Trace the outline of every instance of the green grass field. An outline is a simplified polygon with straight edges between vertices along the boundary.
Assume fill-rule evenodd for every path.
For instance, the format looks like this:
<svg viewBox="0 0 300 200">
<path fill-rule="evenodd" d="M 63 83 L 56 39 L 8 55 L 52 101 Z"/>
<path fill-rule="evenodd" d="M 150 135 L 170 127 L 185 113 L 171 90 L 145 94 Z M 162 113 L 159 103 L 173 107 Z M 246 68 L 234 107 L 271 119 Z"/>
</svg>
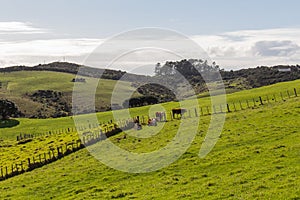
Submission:
<svg viewBox="0 0 300 200">
<path fill-rule="evenodd" d="M 194 118 L 190 118 L 190 130 L 197 130 L 197 134 L 190 148 L 174 163 L 155 172 L 140 174 L 125 173 L 108 167 L 97 160 L 85 149 L 79 151 L 43 167 L 0 182 L 0 199 L 112 199 L 116 198 L 125 199 L 261 199 L 300 199 L 299 178 L 300 172 L 300 139 L 299 134 L 300 120 L 300 97 L 288 99 L 287 94 L 284 94 L 284 102 L 277 96 L 278 100 L 252 109 L 247 109 L 227 114 L 222 133 L 214 149 L 204 158 L 199 158 L 198 153 L 207 131 L 211 116 L 202 116 L 198 128 L 194 122 Z M 21 145 L 16 144 L 15 137 L 21 132 L 25 133 L 46 131 L 74 127 L 73 121 L 71 117 L 56 119 L 18 119 L 21 123 L 16 127 L 0 129 L 0 137 L 4 140 L 0 143 L 12 146 L 1 149 L 1 164 L 6 163 L 17 156 L 21 159 L 38 151 L 46 150 L 50 146 L 77 139 L 77 133 L 52 135 L 54 136 L 36 138 L 31 142 Z M 159 133 L 149 138 L 136 138 L 130 135 L 139 134 L 134 129 L 109 138 L 113 143 L 126 150 L 138 153 L 150 152 L 162 148 L 172 140 L 180 124 L 179 119 L 158 125 L 159 132 L 152 127 L 145 127 L 141 133 L 150 134 L 154 131 Z M 294 88 L 299 88 L 300 80 L 255 89 L 247 90 L 227 95 L 228 102 L 237 102 L 268 95 L 278 94 Z M 131 116 L 152 114 L 157 110 L 162 109 L 162 107 L 145 106 L 131 109 Z M 111 112 L 97 113 L 98 120 L 104 122 L 113 118 Z M 168 111 L 179 104 L 175 102 L 162 104 L 164 109 Z M 210 106 L 210 98 L 200 98 L 199 102 L 201 106 Z M 195 105 L 186 103 L 191 109 Z M 246 102 L 242 102 L 244 107 Z"/>
<path fill-rule="evenodd" d="M 15 139 L 18 134 L 23 133 L 40 133 L 48 131 L 61 129 L 65 129 L 69 127 L 74 127 L 74 122 L 72 117 L 63 117 L 65 118 L 47 119 L 34 119 L 20 118 L 16 119 L 20 122 L 20 125 L 9 128 L 0 128 L 0 138 L 11 139 Z M 289 99 L 286 92 L 288 89 L 291 94 L 293 93 L 293 88 L 296 88 L 300 96 L 300 79 L 295 81 L 279 83 L 274 85 L 248 90 L 246 90 L 230 94 L 228 94 L 226 98 L 228 103 L 242 101 L 242 106 L 246 109 L 246 104 L 245 100 L 252 100 L 254 97 L 256 101 L 260 95 L 265 99 L 268 94 L 270 99 L 271 99 L 275 93 L 277 101 L 282 101 L 280 96 L 280 92 L 283 92 L 284 99 Z M 131 108 L 130 111 L 131 116 L 143 115 L 155 117 L 154 116 L 155 111 L 160 111 L 164 109 L 169 112 L 173 108 L 178 106 L 178 102 L 170 102 L 168 103 L 163 103 L 159 105 L 151 106 L 147 106 L 135 108 Z M 102 112 L 97 114 L 99 122 L 104 123 L 114 118 L 112 112 Z M 199 98 L 199 106 L 210 106 L 210 97 L 205 97 L 203 98 Z M 191 103 L 188 100 L 186 104 L 187 108 L 193 108 L 196 106 Z M 121 113 L 123 111 L 113 111 L 117 114 Z M 249 101 L 249 102 L 253 107 L 253 103 Z M 190 101 L 191 102 L 195 102 L 193 100 Z M 236 106 L 239 107 L 238 103 Z M 126 117 L 123 118 L 127 119 Z"/>
</svg>

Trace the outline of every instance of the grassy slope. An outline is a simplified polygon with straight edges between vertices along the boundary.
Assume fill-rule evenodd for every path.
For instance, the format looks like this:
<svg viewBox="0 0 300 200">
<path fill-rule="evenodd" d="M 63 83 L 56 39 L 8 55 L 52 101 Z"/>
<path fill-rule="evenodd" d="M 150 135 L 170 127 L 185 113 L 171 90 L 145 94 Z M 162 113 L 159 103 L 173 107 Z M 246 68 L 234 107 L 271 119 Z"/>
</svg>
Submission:
<svg viewBox="0 0 300 200">
<path fill-rule="evenodd" d="M 21 72 L 0 73 L 0 82 L 4 83 L 2 88 L 0 90 L 0 98 L 7 98 L 15 102 L 20 109 L 25 113 L 35 113 L 43 106 L 37 102 L 33 102 L 29 97 L 25 95 L 26 93 L 30 94 L 38 90 L 51 90 L 63 92 L 65 93 L 67 99 L 71 99 L 72 92 L 74 83 L 70 81 L 76 76 L 71 74 L 65 73 L 56 72 L 38 71 L 19 71 Z M 113 80 L 108 80 L 102 79 L 97 83 L 98 79 L 90 78 L 85 77 L 87 83 L 82 83 L 86 89 L 94 84 L 98 84 L 97 92 L 95 96 L 98 107 L 108 105 L 110 102 L 111 96 L 111 92 L 117 82 Z M 129 91 L 133 90 L 131 83 L 127 82 L 122 82 L 121 86 L 122 91 Z"/>
<path fill-rule="evenodd" d="M 197 157 L 210 117 L 202 117 L 202 124 L 198 129 L 198 133 L 192 145 L 180 159 L 171 165 L 159 171 L 145 174 L 132 174 L 120 172 L 109 168 L 95 160 L 85 149 L 64 158 L 47 166 L 19 176 L 0 182 L 0 198 L 17 199 L 48 199 L 52 198 L 67 199 L 92 199 L 99 198 L 107 199 L 117 197 L 148 199 L 173 199 L 177 198 L 204 199 L 295 199 L 300 199 L 299 179 L 300 161 L 300 139 L 299 134 L 300 98 L 295 98 L 284 102 L 269 104 L 254 110 L 250 109 L 238 112 L 227 114 L 227 119 L 221 137 L 212 152 L 203 159 Z M 119 141 L 117 138 L 122 138 L 122 134 L 110 139 L 124 149 L 136 152 L 147 152 L 164 146 L 172 137 L 178 126 L 178 120 L 166 124 L 165 129 L 153 138 L 138 140 L 132 137 L 128 137 Z M 269 94 L 297 86 L 300 81 L 295 81 L 288 83 L 282 83 L 270 86 L 228 95 L 228 100 L 233 101 L 243 98 Z M 146 112 L 148 107 L 132 109 L 133 114 Z M 110 112 L 97 114 L 99 118 L 109 119 Z M 72 123 L 70 118 L 62 118 L 63 123 Z M 51 127 L 58 123 L 51 120 L 46 120 Z M 166 109 L 173 107 L 175 103 L 165 104 Z M 41 121 L 32 120 L 32 125 L 37 126 Z M 208 103 L 207 99 L 202 99 L 203 104 Z"/>
<path fill-rule="evenodd" d="M 74 127 L 74 125 L 72 117 L 64 117 L 66 118 L 50 119 L 26 119 L 24 118 L 16 119 L 20 121 L 20 125 L 10 128 L 4 128 L 0 129 L 0 138 L 11 139 L 15 139 L 15 136 L 21 133 L 34 133 L 45 132 L 50 130 L 65 129 L 63 128 Z M 289 89 L 292 94 L 292 88 L 296 88 L 300 96 L 300 79 L 295 81 L 279 83 L 274 85 L 248 90 L 246 90 L 227 95 L 227 102 L 236 102 L 239 100 L 243 100 L 255 98 L 257 99 L 258 96 L 262 96 L 276 94 L 277 101 L 281 99 L 279 92 L 284 92 Z M 141 115 L 148 115 L 151 106 L 143 106 L 145 107 L 134 108 L 130 109 L 132 116 Z M 98 118 L 100 122 L 105 122 L 113 118 L 112 113 L 110 112 L 103 112 L 97 114 Z M 160 104 L 167 110 L 170 110 L 175 107 L 177 107 L 178 103 L 174 102 Z M 200 106 L 205 106 L 210 105 L 210 98 L 207 97 L 199 99 Z M 158 108 L 151 110 L 150 116 L 154 114 L 154 110 L 161 110 L 160 106 L 155 106 Z M 287 93 L 283 93 L 284 97 L 287 97 Z M 191 105 L 192 108 L 195 105 Z M 242 103 L 245 105 L 245 102 Z M 59 126 L 56 125 L 59 124 Z"/>
</svg>

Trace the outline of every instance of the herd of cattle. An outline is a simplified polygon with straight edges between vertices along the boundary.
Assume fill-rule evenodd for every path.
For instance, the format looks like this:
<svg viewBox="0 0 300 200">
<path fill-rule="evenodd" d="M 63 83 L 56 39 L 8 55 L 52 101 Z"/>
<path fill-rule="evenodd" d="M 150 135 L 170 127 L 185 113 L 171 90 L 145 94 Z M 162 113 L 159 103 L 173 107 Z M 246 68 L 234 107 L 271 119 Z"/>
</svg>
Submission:
<svg viewBox="0 0 300 200">
<path fill-rule="evenodd" d="M 155 118 L 149 118 L 148 121 L 148 126 L 157 126 L 157 122 L 160 122 L 167 121 L 166 114 L 165 112 L 156 112 L 155 114 Z M 173 109 L 172 110 L 172 117 L 175 118 L 181 118 L 183 114 L 187 112 L 187 110 L 183 108 L 175 108 Z M 134 129 L 138 130 L 142 129 L 142 125 L 141 127 L 139 116 L 138 115 L 134 121 Z"/>
</svg>

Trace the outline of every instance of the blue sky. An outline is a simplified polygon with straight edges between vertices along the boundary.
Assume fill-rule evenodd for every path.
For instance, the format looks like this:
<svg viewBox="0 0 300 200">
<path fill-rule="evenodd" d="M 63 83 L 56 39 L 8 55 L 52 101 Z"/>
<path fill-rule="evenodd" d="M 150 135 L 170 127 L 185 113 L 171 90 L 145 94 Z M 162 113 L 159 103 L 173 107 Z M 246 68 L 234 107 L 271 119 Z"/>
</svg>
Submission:
<svg viewBox="0 0 300 200">
<path fill-rule="evenodd" d="M 80 63 L 86 55 L 107 38 L 117 33 L 141 27 L 158 27 L 176 30 L 190 37 L 201 45 L 212 59 L 226 68 L 254 67 L 258 65 L 289 64 L 299 63 L 300 47 L 300 22 L 299 1 L 259 0 L 246 1 L 238 0 L 183 1 L 175 0 L 121 0 L 117 1 L 85 0 L 58 0 L 46 1 L 30 0 L 24 1 L 18 0 L 2 0 L 0 10 L 0 67 L 16 64 L 24 64 L 33 65 L 43 61 L 49 62 L 61 59 L 65 55 L 72 61 Z"/>
<path fill-rule="evenodd" d="M 174 29 L 188 35 L 207 34 L 215 34 L 224 32 L 248 29 L 260 29 L 296 27 L 300 27 L 300 14 L 299 9 L 300 5 L 299 1 L 259 0 L 246 1 L 236 0 L 211 0 L 207 1 L 195 0 L 186 1 L 174 0 L 115 0 L 110 1 L 92 0 L 55 0 L 49 1 L 27 0 L 8 0 L 1 1 L 0 16 L 1 21 L 17 21 L 30 22 L 37 26 L 53 30 L 59 34 L 69 34 L 73 36 L 88 37 L 105 37 L 118 32 L 138 27 L 149 26 L 169 28 Z"/>
</svg>

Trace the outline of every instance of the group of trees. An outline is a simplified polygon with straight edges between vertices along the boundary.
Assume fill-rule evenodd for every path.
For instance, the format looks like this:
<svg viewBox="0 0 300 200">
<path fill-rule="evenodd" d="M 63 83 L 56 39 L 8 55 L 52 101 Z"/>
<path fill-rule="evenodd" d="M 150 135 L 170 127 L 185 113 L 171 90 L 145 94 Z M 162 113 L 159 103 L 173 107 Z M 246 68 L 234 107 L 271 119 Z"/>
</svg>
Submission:
<svg viewBox="0 0 300 200">
<path fill-rule="evenodd" d="M 126 108 L 133 107 L 137 107 L 147 105 L 157 104 L 158 103 L 158 99 L 152 96 L 143 96 L 139 97 L 131 98 L 123 102 L 123 107 Z"/>
<path fill-rule="evenodd" d="M 204 91 L 200 88 L 205 85 L 206 82 L 220 80 L 222 79 L 223 81 L 232 80 L 240 78 L 245 78 L 250 88 L 260 87 L 284 81 L 290 81 L 295 80 L 300 78 L 300 65 L 292 66 L 279 66 L 267 67 L 263 66 L 254 68 L 242 69 L 234 71 L 233 70 L 227 71 L 221 68 L 213 61 L 210 65 L 207 60 L 195 59 L 191 59 L 187 60 L 185 59 L 180 61 L 168 61 L 164 64 L 157 63 L 155 67 L 155 76 L 160 77 L 167 80 L 175 85 L 179 85 L 182 81 L 182 77 L 188 80 L 191 85 L 196 89 L 196 92 Z M 290 69 L 288 72 L 280 71 L 279 68 L 286 68 Z"/>
<path fill-rule="evenodd" d="M 155 71 L 154 71 L 156 76 L 173 75 L 179 74 L 185 76 L 192 76 L 199 75 L 203 73 L 209 73 L 213 72 L 218 71 L 220 70 L 219 66 L 214 62 L 211 63 L 213 64 L 209 64 L 207 60 L 197 59 L 192 59 L 186 60 L 188 59 L 184 59 L 180 61 L 167 61 L 163 66 L 159 63 L 157 63 L 155 67 Z"/>
<path fill-rule="evenodd" d="M 297 66 L 276 66 L 270 67 L 262 66 L 254 68 L 236 70 L 236 71 L 230 70 L 232 71 L 221 71 L 221 74 L 224 81 L 230 80 L 234 80 L 240 78 L 245 78 L 245 79 L 250 87 L 251 88 L 255 88 L 268 85 L 273 84 L 280 82 L 296 80 L 296 79 L 300 79 L 300 66 L 296 65 Z M 279 69 L 282 68 L 287 68 L 291 70 L 287 72 L 280 71 Z"/>
<path fill-rule="evenodd" d="M 146 105 L 150 105 L 159 103 L 168 102 L 176 100 L 176 95 L 169 89 L 162 85 L 155 83 L 151 83 L 140 85 L 136 84 L 131 84 L 135 87 L 137 87 L 137 92 L 144 96 L 139 97 L 135 97 L 128 99 L 123 102 L 123 106 L 124 108 L 131 107 L 137 107 Z"/>
<path fill-rule="evenodd" d="M 145 96 L 151 96 L 156 98 L 157 99 L 159 103 L 172 101 L 176 100 L 176 95 L 168 88 L 163 85 L 162 85 L 155 83 L 148 83 L 150 84 L 145 84 L 138 87 L 137 90 L 139 93 Z"/>
<path fill-rule="evenodd" d="M 206 60 L 198 59 L 184 59 L 179 61 L 168 61 L 163 64 L 157 63 L 154 70 L 155 76 L 154 78 L 159 79 L 163 83 L 171 87 L 176 91 L 180 87 L 188 83 L 194 89 L 196 93 L 202 92 L 207 90 L 205 84 L 206 82 L 215 81 L 221 80 L 220 73 L 220 67 L 214 62 L 210 63 Z"/>
<path fill-rule="evenodd" d="M 10 118 L 8 117 L 16 117 L 21 116 L 21 113 L 13 102 L 6 99 L 0 99 L 0 114 L 1 120 L 5 120 Z"/>
<path fill-rule="evenodd" d="M 38 90 L 28 96 L 35 102 L 40 102 L 43 106 L 44 107 L 40 109 L 36 115 L 32 115 L 31 118 L 40 118 L 55 117 L 53 118 L 59 117 L 63 117 L 71 115 L 71 102 L 66 99 L 66 98 L 62 92 L 50 90 Z"/>
</svg>

